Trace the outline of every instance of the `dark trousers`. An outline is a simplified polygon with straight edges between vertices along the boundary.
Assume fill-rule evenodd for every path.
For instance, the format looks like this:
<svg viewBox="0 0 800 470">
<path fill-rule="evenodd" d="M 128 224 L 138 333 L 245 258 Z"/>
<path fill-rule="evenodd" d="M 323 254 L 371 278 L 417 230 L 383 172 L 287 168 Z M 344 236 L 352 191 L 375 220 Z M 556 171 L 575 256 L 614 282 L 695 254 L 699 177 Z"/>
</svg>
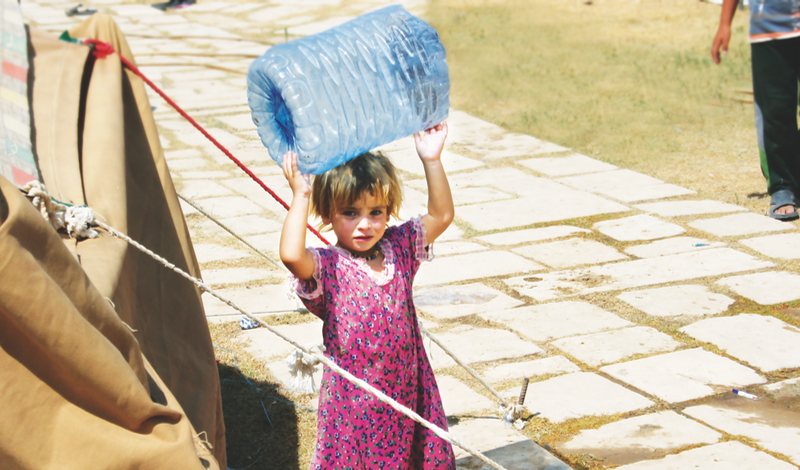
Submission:
<svg viewBox="0 0 800 470">
<path fill-rule="evenodd" d="M 800 100 L 798 93 L 798 82 L 800 78 L 800 37 L 789 39 L 775 40 L 751 44 L 752 60 L 752 74 L 756 112 L 756 125 L 762 172 L 767 179 L 768 191 L 771 194 L 780 189 L 790 189 L 800 198 L 800 131 L 798 127 L 798 107 Z"/>
</svg>

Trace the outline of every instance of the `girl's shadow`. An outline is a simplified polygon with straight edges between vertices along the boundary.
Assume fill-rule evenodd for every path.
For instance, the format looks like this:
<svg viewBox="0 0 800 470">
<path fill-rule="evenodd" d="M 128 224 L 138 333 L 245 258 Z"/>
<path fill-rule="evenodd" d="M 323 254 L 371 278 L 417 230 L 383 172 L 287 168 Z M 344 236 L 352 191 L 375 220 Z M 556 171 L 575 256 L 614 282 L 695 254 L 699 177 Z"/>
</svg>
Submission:
<svg viewBox="0 0 800 470">
<path fill-rule="evenodd" d="M 276 384 L 262 381 L 253 381 L 243 375 L 238 368 L 218 363 L 225 425 L 228 466 L 229 470 L 260 469 L 274 469 L 299 470 L 298 447 L 298 419 L 295 403 L 280 392 Z"/>
</svg>

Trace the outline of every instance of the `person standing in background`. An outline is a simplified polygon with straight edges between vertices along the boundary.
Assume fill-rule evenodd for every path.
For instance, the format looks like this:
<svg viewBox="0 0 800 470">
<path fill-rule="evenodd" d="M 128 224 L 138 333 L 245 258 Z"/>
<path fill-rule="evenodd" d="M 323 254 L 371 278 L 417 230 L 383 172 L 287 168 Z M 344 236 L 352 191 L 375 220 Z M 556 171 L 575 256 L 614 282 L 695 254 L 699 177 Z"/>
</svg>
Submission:
<svg viewBox="0 0 800 470">
<path fill-rule="evenodd" d="M 777 220 L 790 221 L 798 218 L 797 206 L 800 199 L 800 131 L 798 127 L 798 82 L 800 78 L 800 0 L 750 0 L 750 34 L 752 74 L 756 119 L 756 127 L 762 172 L 767 180 L 767 189 L 771 197 L 769 216 Z M 718 65 L 721 61 L 721 52 L 727 52 L 731 34 L 731 25 L 739 0 L 723 0 L 718 28 L 712 42 L 711 52 L 712 60 Z"/>
</svg>

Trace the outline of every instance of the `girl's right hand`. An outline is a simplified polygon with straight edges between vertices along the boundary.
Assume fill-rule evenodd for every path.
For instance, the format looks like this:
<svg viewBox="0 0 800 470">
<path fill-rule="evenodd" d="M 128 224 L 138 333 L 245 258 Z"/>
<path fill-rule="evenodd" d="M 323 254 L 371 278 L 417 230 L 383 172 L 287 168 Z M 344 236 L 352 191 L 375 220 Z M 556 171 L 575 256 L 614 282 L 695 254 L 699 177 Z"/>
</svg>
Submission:
<svg viewBox="0 0 800 470">
<path fill-rule="evenodd" d="M 301 173 L 297 164 L 297 156 L 295 152 L 290 151 L 283 155 L 282 163 L 282 167 L 284 175 L 287 180 L 294 195 L 307 196 L 311 193 L 311 180 L 309 175 Z"/>
</svg>

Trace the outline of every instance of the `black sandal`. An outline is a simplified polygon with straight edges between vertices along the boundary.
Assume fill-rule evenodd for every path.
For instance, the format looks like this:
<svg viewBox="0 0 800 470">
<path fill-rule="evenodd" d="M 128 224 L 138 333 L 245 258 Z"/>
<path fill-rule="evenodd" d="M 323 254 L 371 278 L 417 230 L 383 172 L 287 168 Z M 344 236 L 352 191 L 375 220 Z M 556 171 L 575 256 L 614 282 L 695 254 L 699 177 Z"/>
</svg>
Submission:
<svg viewBox="0 0 800 470">
<path fill-rule="evenodd" d="M 792 221 L 798 219 L 799 215 L 797 209 L 797 204 L 795 196 L 792 190 L 788 189 L 780 189 L 771 194 L 771 201 L 768 215 L 772 218 L 781 221 Z M 793 210 L 789 213 L 776 213 L 777 209 L 785 206 L 791 206 Z"/>
</svg>

